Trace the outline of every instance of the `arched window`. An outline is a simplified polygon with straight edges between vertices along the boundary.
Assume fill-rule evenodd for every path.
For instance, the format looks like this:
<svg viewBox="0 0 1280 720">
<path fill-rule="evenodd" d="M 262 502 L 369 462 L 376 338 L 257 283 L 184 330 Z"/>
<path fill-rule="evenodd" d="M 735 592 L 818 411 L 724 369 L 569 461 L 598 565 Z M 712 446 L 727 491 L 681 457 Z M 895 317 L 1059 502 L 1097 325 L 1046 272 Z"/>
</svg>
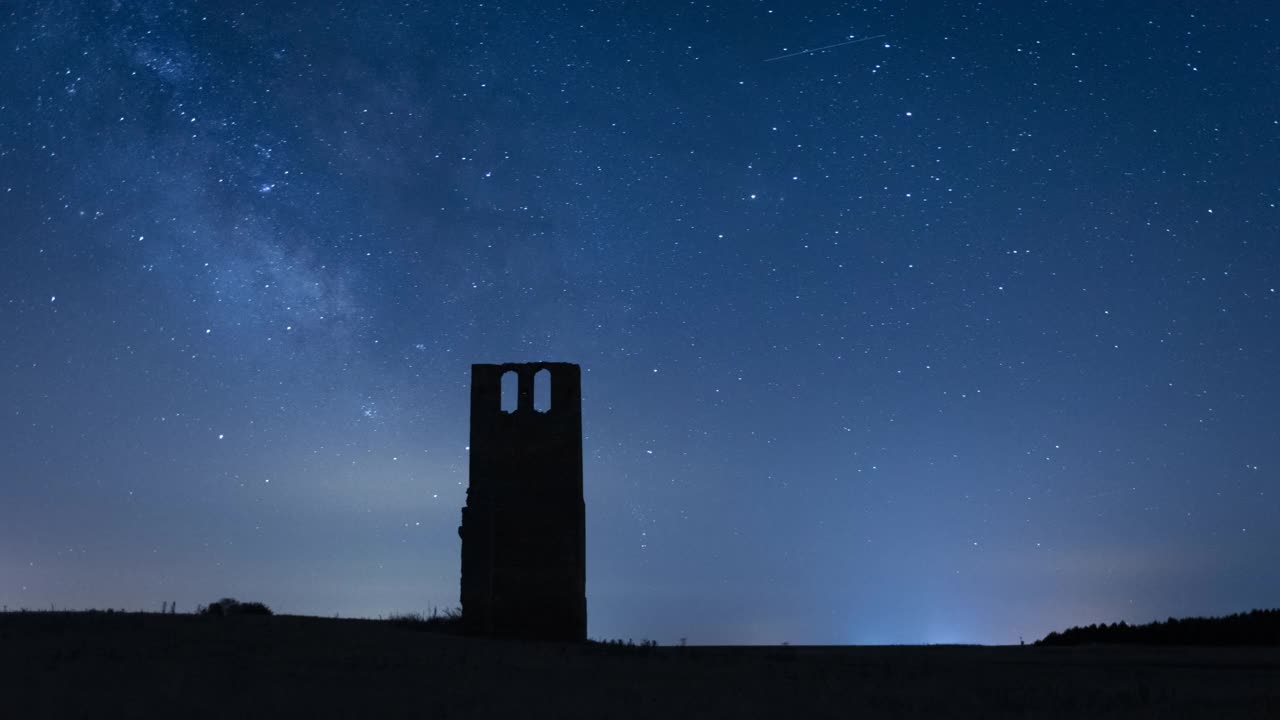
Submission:
<svg viewBox="0 0 1280 720">
<path fill-rule="evenodd" d="M 536 373 L 534 377 L 534 409 L 539 412 L 548 412 L 551 408 L 551 385 L 552 381 L 550 372 L 544 368 Z"/>
<path fill-rule="evenodd" d="M 516 411 L 518 404 L 518 374 L 514 371 L 506 371 L 501 375 L 500 398 L 500 406 L 502 411 L 508 413 L 512 413 Z"/>
</svg>

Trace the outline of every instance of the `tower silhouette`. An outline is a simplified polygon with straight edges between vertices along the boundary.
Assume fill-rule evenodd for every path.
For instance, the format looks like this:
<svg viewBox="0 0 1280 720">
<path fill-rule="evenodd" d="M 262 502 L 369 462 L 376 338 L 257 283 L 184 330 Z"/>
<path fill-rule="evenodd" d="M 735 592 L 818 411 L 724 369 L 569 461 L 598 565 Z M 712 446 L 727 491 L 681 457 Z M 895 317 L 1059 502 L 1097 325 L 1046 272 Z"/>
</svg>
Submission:
<svg viewBox="0 0 1280 720">
<path fill-rule="evenodd" d="M 518 364 L 476 364 L 472 366 L 469 485 L 459 533 L 462 539 L 461 599 L 464 629 L 473 635 L 566 640 L 586 640 L 585 556 L 585 506 L 583 492 L 580 367 L 575 364 L 542 362 Z M 502 410 L 502 377 L 509 372 L 517 376 L 517 401 L 513 411 Z M 546 381 L 549 373 L 551 406 L 542 412 L 534 407 L 534 381 Z"/>
</svg>

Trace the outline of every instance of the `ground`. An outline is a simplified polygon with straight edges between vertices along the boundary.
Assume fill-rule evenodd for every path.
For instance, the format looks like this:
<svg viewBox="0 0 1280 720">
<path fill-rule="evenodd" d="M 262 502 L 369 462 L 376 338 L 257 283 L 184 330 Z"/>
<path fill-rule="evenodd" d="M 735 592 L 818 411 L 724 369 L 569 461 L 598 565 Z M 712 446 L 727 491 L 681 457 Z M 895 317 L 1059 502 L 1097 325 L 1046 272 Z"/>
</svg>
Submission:
<svg viewBox="0 0 1280 720">
<path fill-rule="evenodd" d="M 996 647 L 956 646 L 841 647 L 694 647 L 624 648 L 595 645 L 541 644 L 477 640 L 424 632 L 384 622 L 285 616 L 209 618 L 183 615 L 76 613 L 0 613 L 0 706 L 4 717 L 210 717 L 639 718 L 672 717 L 1023 718 L 1280 718 L 1280 648 Z"/>
</svg>

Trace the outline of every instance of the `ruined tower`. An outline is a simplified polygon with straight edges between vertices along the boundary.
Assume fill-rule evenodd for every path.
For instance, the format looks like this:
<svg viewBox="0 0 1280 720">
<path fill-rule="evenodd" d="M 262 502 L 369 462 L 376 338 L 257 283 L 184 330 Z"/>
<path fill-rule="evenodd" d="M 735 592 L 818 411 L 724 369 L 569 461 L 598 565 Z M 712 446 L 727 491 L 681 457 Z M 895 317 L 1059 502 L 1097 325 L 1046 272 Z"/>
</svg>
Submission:
<svg viewBox="0 0 1280 720">
<path fill-rule="evenodd" d="M 469 485 L 459 533 L 462 539 L 461 600 L 464 626 L 469 634 L 494 636 L 568 640 L 586 640 L 585 555 L 585 511 L 583 484 L 580 367 L 574 364 L 542 362 L 519 364 L 477 364 L 472 366 Z M 518 380 L 514 410 L 503 411 L 502 378 L 512 372 Z M 550 407 L 545 409 L 534 408 L 535 374 L 537 382 L 550 382 Z"/>
</svg>

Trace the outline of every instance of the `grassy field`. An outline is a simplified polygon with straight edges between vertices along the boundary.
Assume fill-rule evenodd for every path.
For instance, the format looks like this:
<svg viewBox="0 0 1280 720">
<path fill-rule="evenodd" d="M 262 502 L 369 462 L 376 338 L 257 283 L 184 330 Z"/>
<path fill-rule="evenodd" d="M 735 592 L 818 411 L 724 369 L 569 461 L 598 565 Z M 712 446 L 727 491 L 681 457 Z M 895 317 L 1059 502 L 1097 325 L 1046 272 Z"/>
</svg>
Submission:
<svg viewBox="0 0 1280 720">
<path fill-rule="evenodd" d="M 446 636 L 386 622 L 286 616 L 209 618 L 182 614 L 0 613 L 0 716 L 17 718 L 184 717 L 662 718 L 666 717 L 1025 718 L 1280 718 L 1280 648 L 1002 647 L 935 646 L 863 647 L 625 647 L 498 642 Z"/>
</svg>

